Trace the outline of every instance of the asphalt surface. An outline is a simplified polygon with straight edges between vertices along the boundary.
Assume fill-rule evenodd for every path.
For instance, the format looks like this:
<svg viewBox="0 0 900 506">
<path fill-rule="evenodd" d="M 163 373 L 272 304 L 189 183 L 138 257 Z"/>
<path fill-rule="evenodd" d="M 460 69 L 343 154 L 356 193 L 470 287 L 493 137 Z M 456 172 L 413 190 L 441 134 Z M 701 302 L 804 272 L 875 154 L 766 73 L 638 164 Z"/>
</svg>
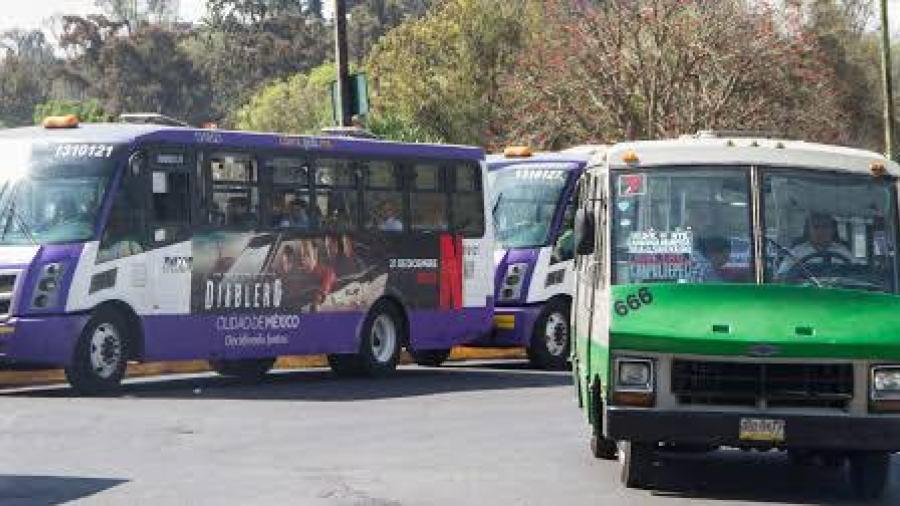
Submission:
<svg viewBox="0 0 900 506">
<path fill-rule="evenodd" d="M 658 470 L 657 491 L 627 490 L 618 483 L 618 463 L 595 460 L 588 453 L 587 427 L 574 401 L 568 374 L 533 371 L 516 362 L 453 365 L 438 369 L 403 367 L 395 377 L 382 380 L 339 380 L 323 369 L 276 373 L 263 384 L 247 386 L 205 374 L 130 382 L 121 396 L 112 398 L 76 398 L 65 387 L 3 392 L 0 403 L 0 505 L 93 504 L 226 504 L 400 505 L 785 504 L 848 504 L 852 500 L 845 474 L 840 469 L 791 467 L 782 455 L 731 451 L 666 458 Z M 881 504 L 900 504 L 900 458 L 893 459 L 891 490 Z"/>
</svg>

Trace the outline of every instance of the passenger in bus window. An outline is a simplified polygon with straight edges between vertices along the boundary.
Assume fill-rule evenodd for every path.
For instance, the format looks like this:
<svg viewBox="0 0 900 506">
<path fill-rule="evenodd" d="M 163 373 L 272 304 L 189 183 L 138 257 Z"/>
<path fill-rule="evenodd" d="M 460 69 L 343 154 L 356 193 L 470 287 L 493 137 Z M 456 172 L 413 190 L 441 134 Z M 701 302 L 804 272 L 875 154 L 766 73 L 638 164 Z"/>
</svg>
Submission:
<svg viewBox="0 0 900 506">
<path fill-rule="evenodd" d="M 255 215 L 249 211 L 249 203 L 247 197 L 232 197 L 227 200 L 226 215 L 226 223 L 228 226 L 247 227 L 253 227 L 256 223 Z"/>
<path fill-rule="evenodd" d="M 310 229 L 309 205 L 306 199 L 294 198 L 287 207 L 287 214 L 282 217 L 279 226 L 283 228 L 297 228 Z"/>
<path fill-rule="evenodd" d="M 838 234 L 836 220 L 829 214 L 821 212 L 812 212 L 805 222 L 804 233 L 800 240 L 801 242 L 789 250 L 788 254 L 784 256 L 777 271 L 777 276 L 782 277 L 789 275 L 795 267 L 800 268 L 801 265 L 832 265 L 848 265 L 852 263 L 852 254 L 847 246 L 840 242 Z"/>
<path fill-rule="evenodd" d="M 403 225 L 393 204 L 388 201 L 384 201 L 381 206 L 379 215 L 380 219 L 379 229 L 383 231 L 403 231 Z"/>
<path fill-rule="evenodd" d="M 699 246 L 702 257 L 697 263 L 697 282 L 720 282 L 735 281 L 736 276 L 728 271 L 726 267 L 730 259 L 731 253 L 731 246 L 729 241 L 722 237 L 715 236 L 699 240 Z"/>
</svg>

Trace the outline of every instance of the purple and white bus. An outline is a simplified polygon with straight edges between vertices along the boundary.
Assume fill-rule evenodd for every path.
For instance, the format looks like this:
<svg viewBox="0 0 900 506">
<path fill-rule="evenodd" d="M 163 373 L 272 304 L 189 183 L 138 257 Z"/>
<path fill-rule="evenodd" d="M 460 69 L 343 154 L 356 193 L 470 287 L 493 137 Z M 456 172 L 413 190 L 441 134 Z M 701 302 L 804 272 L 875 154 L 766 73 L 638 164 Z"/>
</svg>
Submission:
<svg viewBox="0 0 900 506">
<path fill-rule="evenodd" d="M 533 154 L 527 147 L 509 147 L 502 155 L 491 155 L 487 159 L 495 238 L 495 323 L 493 331 L 472 344 L 484 346 L 524 346 L 533 365 L 546 369 L 566 369 L 570 346 L 570 309 L 574 285 L 573 256 L 573 219 L 572 198 L 576 184 L 589 158 L 599 147 L 585 146 L 561 152 Z"/>
<path fill-rule="evenodd" d="M 483 152 L 478 148 L 389 142 L 341 137 L 302 137 L 130 124 L 78 125 L 76 121 L 49 121 L 43 126 L 0 131 L 0 357 L 5 364 L 64 366 L 70 384 L 82 393 L 108 392 L 119 386 L 128 361 L 206 359 L 223 375 L 251 378 L 265 375 L 279 355 L 325 354 L 337 374 L 380 375 L 394 370 L 403 346 L 422 364 L 440 363 L 454 345 L 486 332 L 492 324 L 491 223 L 485 219 Z"/>
</svg>

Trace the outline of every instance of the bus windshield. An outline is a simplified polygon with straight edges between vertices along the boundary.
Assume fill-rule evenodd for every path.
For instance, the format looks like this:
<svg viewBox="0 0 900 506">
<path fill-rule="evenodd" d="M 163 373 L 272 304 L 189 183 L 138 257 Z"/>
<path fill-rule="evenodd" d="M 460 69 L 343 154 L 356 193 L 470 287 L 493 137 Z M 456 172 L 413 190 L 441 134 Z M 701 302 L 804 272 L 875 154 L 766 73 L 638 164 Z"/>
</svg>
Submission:
<svg viewBox="0 0 900 506">
<path fill-rule="evenodd" d="M 567 171 L 571 166 L 567 164 L 536 164 L 532 163 L 508 166 L 490 173 L 493 216 L 496 240 L 499 248 L 524 248 L 545 246 L 548 242 L 551 224 L 567 180 Z"/>
<path fill-rule="evenodd" d="M 116 146 L 104 144 L 74 144 L 32 145 L 26 142 L 2 141 L 0 145 L 0 219 L 0 245 L 47 244 L 85 241 L 93 238 L 100 205 L 115 167 Z"/>
<path fill-rule="evenodd" d="M 827 173 L 796 170 L 773 170 L 763 173 L 762 192 L 766 237 L 766 278 L 767 282 L 850 288 L 889 292 L 894 291 L 896 246 L 895 227 L 897 220 L 893 180 L 862 175 Z"/>
<path fill-rule="evenodd" d="M 741 168 L 685 168 L 681 169 L 657 169 L 651 172 L 631 172 L 613 173 L 615 200 L 613 224 L 615 283 L 679 282 L 749 282 L 753 280 L 751 265 L 751 229 L 749 171 Z"/>
</svg>

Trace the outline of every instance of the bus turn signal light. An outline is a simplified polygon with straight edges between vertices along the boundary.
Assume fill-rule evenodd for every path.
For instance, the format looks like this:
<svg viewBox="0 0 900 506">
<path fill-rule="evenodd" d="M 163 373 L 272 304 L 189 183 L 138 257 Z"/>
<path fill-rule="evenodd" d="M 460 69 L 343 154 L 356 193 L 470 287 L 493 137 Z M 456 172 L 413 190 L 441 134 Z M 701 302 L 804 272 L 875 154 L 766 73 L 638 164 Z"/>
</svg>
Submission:
<svg viewBox="0 0 900 506">
<path fill-rule="evenodd" d="M 77 128 L 79 125 L 79 120 L 77 116 L 73 115 L 66 115 L 62 116 L 49 116 L 44 119 L 42 123 L 42 126 L 47 129 L 66 129 Z"/>
<path fill-rule="evenodd" d="M 504 156 L 509 158 L 518 157 L 531 157 L 533 153 L 530 147 L 526 146 L 510 146 L 504 149 Z"/>
</svg>

